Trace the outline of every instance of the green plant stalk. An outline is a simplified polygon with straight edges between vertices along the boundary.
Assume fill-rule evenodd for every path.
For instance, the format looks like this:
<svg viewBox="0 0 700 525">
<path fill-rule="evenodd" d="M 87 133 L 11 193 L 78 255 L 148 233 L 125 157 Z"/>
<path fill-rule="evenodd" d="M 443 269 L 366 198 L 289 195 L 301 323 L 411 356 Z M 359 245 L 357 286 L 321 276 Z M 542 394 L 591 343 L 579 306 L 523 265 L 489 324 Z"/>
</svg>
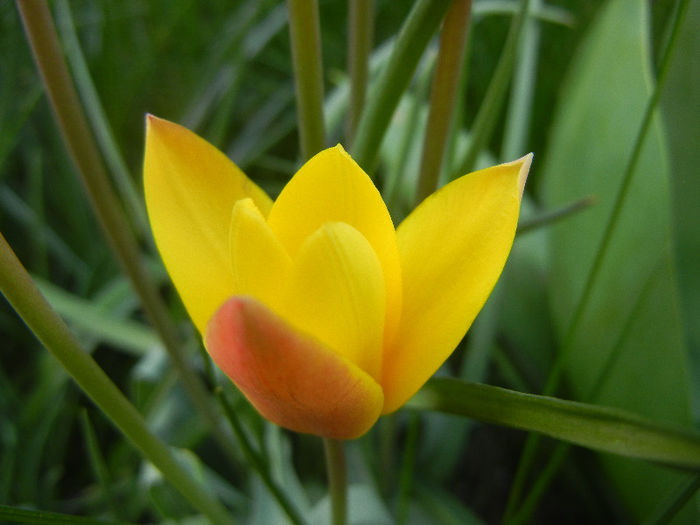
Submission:
<svg viewBox="0 0 700 525">
<path fill-rule="evenodd" d="M 517 53 L 517 49 L 529 6 L 530 0 L 522 0 L 520 9 L 511 23 L 507 38 L 494 73 L 488 86 L 486 95 L 478 111 L 470 132 L 470 142 L 466 153 L 457 175 L 473 172 L 479 154 L 489 141 L 495 126 L 497 118 L 505 98 L 506 91 L 512 75 Z"/>
<path fill-rule="evenodd" d="M 132 225 L 145 239 L 151 239 L 149 225 L 142 199 L 139 195 L 113 134 L 96 89 L 92 81 L 76 32 L 68 0 L 57 0 L 55 4 L 58 25 L 65 45 L 66 54 L 70 62 L 77 86 L 81 94 L 85 109 L 106 162 L 109 167 L 121 197 L 127 208 Z"/>
<path fill-rule="evenodd" d="M 320 25 L 317 0 L 287 0 L 292 57 L 293 61 L 301 151 L 302 160 L 306 161 L 325 147 L 325 135 L 323 113 L 323 86 L 321 48 Z"/>
<path fill-rule="evenodd" d="M 344 442 L 328 438 L 323 438 L 324 447 L 330 494 L 331 510 L 331 525 L 345 525 L 347 521 L 347 473 Z"/>
<path fill-rule="evenodd" d="M 352 144 L 364 105 L 366 90 L 368 82 L 368 64 L 373 38 L 373 24 L 374 0 L 349 0 L 348 43 L 347 51 L 348 55 L 348 68 L 350 83 L 350 91 L 346 129 L 346 141 L 348 148 Z"/>
<path fill-rule="evenodd" d="M 119 429 L 183 496 L 214 523 L 229 524 L 234 523 L 219 502 L 200 486 L 177 461 L 166 444 L 149 432 L 144 419 L 88 353 L 83 350 L 66 325 L 41 294 L 1 233 L 0 236 L 0 291 L 40 341 L 62 365 L 83 390 Z"/>
<path fill-rule="evenodd" d="M 447 0 L 419 0 L 415 4 L 397 38 L 391 58 L 377 81 L 376 87 L 371 90 L 357 130 L 352 149 L 352 156 L 357 163 L 370 173 L 373 169 L 380 146 L 391 118 L 399 102 L 401 96 L 408 86 L 420 58 L 450 5 Z"/>
<path fill-rule="evenodd" d="M 258 474 L 272 495 L 294 525 L 303 525 L 305 522 L 299 512 L 283 491 L 273 479 L 269 471 L 269 467 L 261 456 L 253 447 L 245 432 L 241 423 L 235 411 L 229 402 L 224 393 L 222 388 L 218 387 L 216 391 L 219 400 L 229 421 L 241 448 L 249 463 Z"/>
<path fill-rule="evenodd" d="M 642 459 L 685 470 L 700 471 L 700 433 L 691 429 L 667 425 L 619 409 L 518 392 L 498 387 L 445 378 L 433 378 L 406 404 L 408 408 L 433 410 L 472 418 L 483 422 L 536 432 L 583 447 L 633 458 Z"/>
<path fill-rule="evenodd" d="M 454 113 L 461 72 L 464 62 L 471 10 L 471 0 L 453 0 L 450 8 L 445 17 L 441 34 L 439 52 L 431 91 L 430 108 L 424 141 L 415 200 L 416 205 L 437 189 L 438 181 L 445 153 L 447 139 Z"/>
<path fill-rule="evenodd" d="M 564 369 L 573 345 L 574 336 L 577 334 L 580 322 L 591 298 L 594 284 L 602 266 L 602 261 L 610 243 L 634 173 L 649 129 L 667 77 L 672 55 L 689 5 L 689 0 L 680 0 L 673 23 L 673 29 L 660 66 L 657 81 L 649 101 L 617 194 L 600 243 L 597 250 L 590 270 L 586 279 L 582 294 L 575 309 L 560 351 L 550 372 L 542 394 L 549 395 L 555 392 L 559 386 L 563 375 Z M 519 501 L 528 472 L 533 462 L 539 436 L 528 436 L 515 476 L 504 515 L 508 517 L 514 510 Z"/>
<path fill-rule="evenodd" d="M 34 57 L 52 107 L 61 135 L 86 189 L 94 210 L 113 251 L 130 279 L 141 300 L 146 313 L 162 340 L 169 355 L 198 411 L 207 419 L 218 442 L 230 458 L 236 458 L 229 438 L 220 425 L 219 417 L 210 403 L 205 389 L 202 383 L 189 367 L 178 342 L 175 328 L 155 287 L 142 262 L 135 238 L 110 186 L 106 173 L 60 50 L 60 45 L 47 3 L 43 0 L 17 0 L 17 4 Z"/>
</svg>

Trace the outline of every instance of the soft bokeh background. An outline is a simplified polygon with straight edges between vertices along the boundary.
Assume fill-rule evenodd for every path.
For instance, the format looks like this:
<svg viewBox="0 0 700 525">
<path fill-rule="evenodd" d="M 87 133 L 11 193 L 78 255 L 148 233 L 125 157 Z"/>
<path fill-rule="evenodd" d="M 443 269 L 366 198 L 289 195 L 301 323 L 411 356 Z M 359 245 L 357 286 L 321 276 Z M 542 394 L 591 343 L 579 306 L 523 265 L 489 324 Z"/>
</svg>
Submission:
<svg viewBox="0 0 700 525">
<path fill-rule="evenodd" d="M 527 23 L 512 83 L 481 164 L 536 152 L 523 213 L 524 220 L 590 196 L 594 204 L 572 216 L 519 236 L 501 282 L 471 332 L 441 373 L 529 392 L 540 392 L 563 341 L 609 216 L 652 90 L 676 1 L 605 1 L 534 2 L 544 16 Z M 53 0 L 51 4 L 68 61 L 85 104 L 102 111 L 90 115 L 95 129 L 110 130 L 114 141 L 102 151 L 118 186 L 132 192 L 140 206 L 144 116 L 147 111 L 190 127 L 220 148 L 274 196 L 299 165 L 295 104 L 285 3 L 266 0 L 220 1 Z M 87 349 L 145 415 L 152 429 L 184 454 L 211 489 L 250 523 L 276 523 L 282 516 L 245 463 L 227 464 L 179 385 L 154 332 L 145 323 L 136 298 L 106 245 L 54 124 L 13 2 L 0 2 L 0 229 Z M 574 340 L 561 397 L 620 407 L 663 421 L 697 428 L 700 423 L 700 36 L 700 2 L 693 1 L 676 49 L 656 120 L 648 136 L 611 241 Z M 184 520 L 195 513 L 142 459 L 68 378 L 3 300 L 0 304 L 0 503 L 132 521 Z M 401 413 L 349 447 L 354 523 L 393 523 L 407 429 L 419 425 L 408 523 L 492 523 L 500 521 L 525 434 L 449 416 Z M 574 449 L 535 513 L 535 522 L 638 522 L 651 514 L 686 476 L 651 464 Z M 430 77 L 438 45 L 434 39 L 397 111 L 385 139 L 374 177 L 381 190 L 398 173 L 400 197 L 392 211 L 397 221 L 410 209 L 422 144 Z M 445 178 L 460 164 L 471 124 L 488 89 L 516 3 L 474 0 L 466 82 Z M 230 385 L 226 385 L 254 438 L 262 444 L 285 487 L 310 509 L 323 496 L 325 479 L 317 439 L 291 435 L 263 422 Z M 346 101 L 346 2 L 320 2 L 329 145 L 343 141 L 343 118 Z M 129 210 L 156 279 L 190 350 L 192 367 L 203 367 L 194 333 L 132 206 Z M 376 4 L 375 45 L 378 69 L 412 2 L 385 0 Z M 691 500 L 676 522 L 698 522 L 698 501 Z M 548 456 L 540 454 L 531 482 Z"/>
</svg>

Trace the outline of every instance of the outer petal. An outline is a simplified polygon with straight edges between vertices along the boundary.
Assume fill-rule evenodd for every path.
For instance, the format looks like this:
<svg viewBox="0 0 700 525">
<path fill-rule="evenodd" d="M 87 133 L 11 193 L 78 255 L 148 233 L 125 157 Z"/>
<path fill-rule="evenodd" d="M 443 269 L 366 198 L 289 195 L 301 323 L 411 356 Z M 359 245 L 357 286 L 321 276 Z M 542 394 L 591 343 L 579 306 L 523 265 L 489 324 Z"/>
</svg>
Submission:
<svg viewBox="0 0 700 525">
<path fill-rule="evenodd" d="M 382 359 L 383 337 L 386 301 L 382 268 L 370 244 L 359 231 L 346 223 L 327 223 L 310 236 L 300 248 L 292 270 L 290 274 L 285 303 L 279 313 L 298 329 L 313 336 L 378 380 Z"/>
<path fill-rule="evenodd" d="M 383 268 L 387 300 L 386 341 L 390 340 L 397 329 L 401 306 L 401 271 L 394 227 L 387 209 L 379 193 L 371 180 L 339 145 L 319 153 L 306 163 L 285 187 L 275 202 L 267 222 L 293 258 L 303 241 L 325 223 L 334 221 L 347 223 L 363 234 L 373 248 Z"/>
<path fill-rule="evenodd" d="M 227 374 L 262 415 L 281 426 L 297 431 L 338 439 L 353 439 L 365 433 L 378 418 L 384 400 L 380 387 L 371 377 L 312 338 L 296 331 L 256 300 L 249 297 L 233 297 L 222 306 L 209 323 L 206 335 L 206 347 L 217 365 Z"/>
<path fill-rule="evenodd" d="M 229 234 L 229 245 L 235 295 L 251 295 L 275 310 L 279 304 L 282 294 L 280 293 L 281 283 L 287 282 L 287 274 L 291 266 L 291 260 L 268 226 L 264 218 L 251 199 L 247 198 L 238 201 L 233 209 Z"/>
<path fill-rule="evenodd" d="M 156 243 L 169 273 L 195 325 L 203 333 L 207 321 L 224 300 L 234 293 L 229 262 L 228 233 L 233 205 L 239 199 L 250 197 L 265 215 L 273 205 L 264 192 L 251 181 L 224 155 L 205 141 L 183 127 L 149 115 L 147 121 L 144 173 L 145 194 L 149 217 Z"/>
<path fill-rule="evenodd" d="M 451 353 L 464 335 L 485 302 L 499 276 L 511 247 L 516 229 L 522 192 L 532 158 L 531 154 L 516 161 L 479 171 L 457 179 L 426 199 L 397 229 L 403 276 L 404 307 L 400 328 L 394 343 L 385 353 L 381 383 L 385 394 L 384 414 L 396 410 L 425 383 Z"/>
</svg>

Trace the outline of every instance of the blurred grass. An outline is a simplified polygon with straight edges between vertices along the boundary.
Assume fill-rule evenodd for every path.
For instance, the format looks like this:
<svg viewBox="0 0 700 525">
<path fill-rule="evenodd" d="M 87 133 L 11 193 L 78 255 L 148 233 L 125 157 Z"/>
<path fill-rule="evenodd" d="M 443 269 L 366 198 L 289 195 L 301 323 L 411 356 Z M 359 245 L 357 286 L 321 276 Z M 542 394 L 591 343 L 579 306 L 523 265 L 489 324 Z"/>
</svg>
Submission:
<svg viewBox="0 0 700 525">
<path fill-rule="evenodd" d="M 252 523 L 267 523 L 280 512 L 243 460 L 231 468 L 223 460 L 185 396 L 161 350 L 151 344 L 153 336 L 103 240 L 56 131 L 13 2 L 0 2 L 0 228 L 27 267 L 50 288 L 48 295 L 95 358 L 146 415 L 152 430 L 171 444 L 197 453 L 187 460 L 207 484 L 237 515 L 248 515 Z M 293 172 L 299 158 L 292 73 L 284 4 L 270 0 L 186 2 L 121 0 L 72 0 L 69 4 L 82 54 L 128 174 L 140 196 L 144 114 L 148 112 L 186 124 L 219 146 L 274 196 Z M 136 521 L 184 521 L 195 513 L 126 444 L 34 339 L 3 300 L 0 304 L 0 503 L 71 514 Z M 558 310 L 552 311 L 547 231 L 538 230 L 518 239 L 498 292 L 444 371 L 516 389 L 540 390 L 557 347 Z M 523 434 L 432 414 L 420 415 L 414 482 L 408 523 L 495 523 L 500 519 L 523 439 Z M 682 64 L 698 56 L 698 19 L 695 13 L 677 55 L 678 69 L 664 100 L 662 139 L 670 152 L 673 228 L 681 243 L 668 253 L 681 280 L 681 311 L 687 340 L 677 343 L 696 365 L 691 403 L 699 414 L 697 308 L 697 211 L 691 198 L 697 177 L 695 164 L 700 76 L 697 67 Z M 545 211 L 539 198 L 545 163 L 551 161 L 555 110 L 568 100 L 570 86 L 562 82 L 603 1 L 571 0 L 557 3 L 574 22 L 570 25 L 540 21 L 529 122 L 522 132 L 521 153 L 536 151 L 524 217 L 533 217 Z M 636 509 L 623 505 L 598 457 L 580 450 L 571 456 L 535 515 L 538 522 L 633 521 Z M 219 378 L 256 447 L 270 458 L 275 478 L 310 509 L 325 493 L 316 439 L 284 433 L 261 420 L 228 382 Z M 413 191 L 427 101 L 425 74 L 432 70 L 425 59 L 401 101 L 380 154 L 376 181 L 396 199 L 392 212 L 400 218 Z M 462 152 L 501 53 L 511 19 L 500 2 L 474 1 L 480 13 L 471 24 L 467 63 L 468 71 L 456 127 L 455 151 Z M 377 431 L 350 446 L 351 498 L 372 502 L 375 515 L 395 515 L 397 488 L 380 497 Z M 320 2 L 326 101 L 346 83 L 346 5 L 328 0 Z M 377 0 L 374 51 L 396 34 L 413 2 Z M 645 39 L 652 53 L 648 73 L 652 79 L 675 1 L 652 2 Z M 185 340 L 190 341 L 191 366 L 201 369 L 192 331 L 176 295 L 161 270 L 153 272 Z M 495 119 L 493 133 L 481 158 L 499 157 L 509 124 L 508 103 Z M 397 414 L 396 452 L 390 459 L 396 473 L 400 472 L 407 417 Z M 573 372 L 564 394 L 573 396 L 581 379 Z M 342 140 L 342 122 L 336 122 L 328 142 Z M 568 185 L 574 200 L 591 192 Z M 434 54 L 437 42 L 433 38 L 426 55 Z M 87 409 L 90 430 L 82 423 Z"/>
</svg>

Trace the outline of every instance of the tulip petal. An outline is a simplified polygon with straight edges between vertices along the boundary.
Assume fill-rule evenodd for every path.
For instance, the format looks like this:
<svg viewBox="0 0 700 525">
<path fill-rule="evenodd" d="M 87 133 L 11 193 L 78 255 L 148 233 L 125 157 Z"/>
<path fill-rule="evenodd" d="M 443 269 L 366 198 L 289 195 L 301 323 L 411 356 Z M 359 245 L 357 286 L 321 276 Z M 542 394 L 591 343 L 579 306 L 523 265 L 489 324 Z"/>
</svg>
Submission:
<svg viewBox="0 0 700 525">
<path fill-rule="evenodd" d="M 263 216 L 250 198 L 238 200 L 233 209 L 229 237 L 229 243 L 234 290 L 234 295 L 249 295 L 256 298 L 275 311 L 280 299 L 280 283 L 286 282 L 287 274 L 291 265 L 291 260 L 268 226 Z"/>
<path fill-rule="evenodd" d="M 228 237 L 232 208 L 237 200 L 250 197 L 265 215 L 273 205 L 265 193 L 250 180 L 222 153 L 187 129 L 175 124 L 149 115 L 147 121 L 144 173 L 145 196 L 152 229 L 160 254 L 190 316 L 200 332 L 204 331 L 207 321 L 225 299 L 234 293 L 229 260 Z"/>
<path fill-rule="evenodd" d="M 325 224 L 307 239 L 300 248 L 290 274 L 281 315 L 296 328 L 311 335 L 343 357 L 356 365 L 376 379 L 380 378 L 380 373 L 386 301 L 382 268 L 372 247 L 360 232 L 348 224 L 335 222 Z"/>
<path fill-rule="evenodd" d="M 369 177 L 339 145 L 319 153 L 306 163 L 285 187 L 274 204 L 268 218 L 268 224 L 293 258 L 306 238 L 327 222 L 344 222 L 354 227 L 367 239 L 377 255 L 383 269 L 387 301 L 385 332 L 385 340 L 389 342 L 397 330 L 401 308 L 401 270 L 395 232 L 391 218 L 381 196 Z"/>
<path fill-rule="evenodd" d="M 513 241 L 518 218 L 521 196 L 532 158 L 531 154 L 516 161 L 483 170 L 461 177 L 430 196 L 414 210 L 398 228 L 397 233 L 403 273 L 403 314 L 398 334 L 392 346 L 385 352 L 381 382 L 385 396 L 384 414 L 397 409 L 413 395 L 449 356 L 464 335 L 483 305 L 500 275 Z"/>
<path fill-rule="evenodd" d="M 209 323 L 206 335 L 206 346 L 214 361 L 237 386 L 263 416 L 279 425 L 292 430 L 337 439 L 353 439 L 365 433 L 378 418 L 383 402 L 382 389 L 369 375 L 337 355 L 313 338 L 295 330 L 255 299 L 237 295 L 225 302 Z"/>
</svg>

